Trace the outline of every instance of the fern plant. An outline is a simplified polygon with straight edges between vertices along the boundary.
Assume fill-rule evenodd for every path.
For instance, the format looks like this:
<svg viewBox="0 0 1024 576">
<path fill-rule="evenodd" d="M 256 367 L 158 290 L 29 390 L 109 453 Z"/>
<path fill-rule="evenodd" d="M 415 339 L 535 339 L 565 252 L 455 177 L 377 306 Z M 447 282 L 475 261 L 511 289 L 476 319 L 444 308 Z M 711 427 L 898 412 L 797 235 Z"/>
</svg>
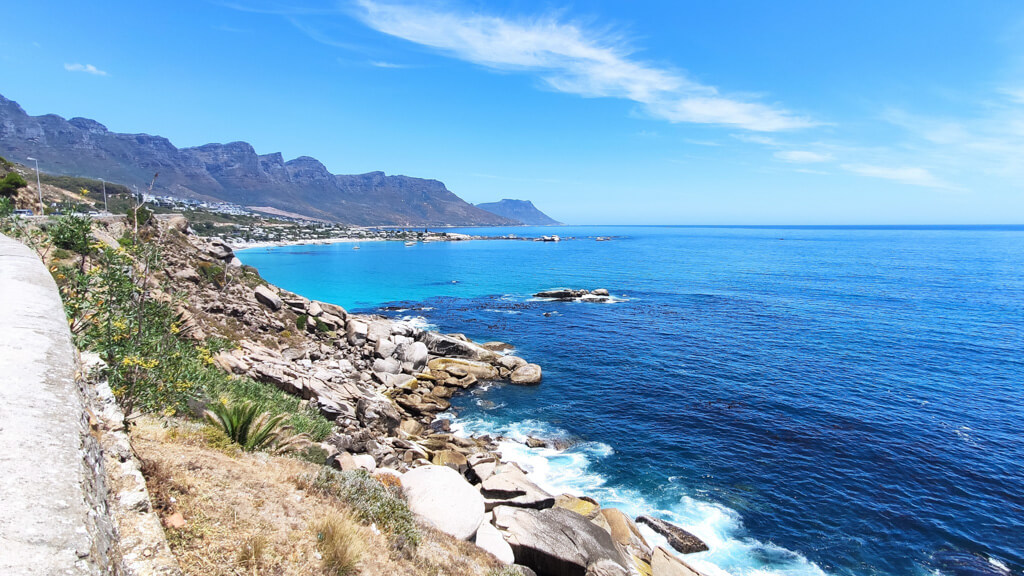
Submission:
<svg viewBox="0 0 1024 576">
<path fill-rule="evenodd" d="M 260 406 L 250 401 L 232 404 L 221 402 L 214 403 L 204 414 L 208 422 L 223 429 L 227 436 L 242 447 L 246 451 L 254 451 L 261 450 L 281 454 L 297 450 L 305 447 L 311 442 L 308 433 L 296 434 L 291 426 L 281 425 L 288 414 L 273 415 L 262 411 Z"/>
</svg>

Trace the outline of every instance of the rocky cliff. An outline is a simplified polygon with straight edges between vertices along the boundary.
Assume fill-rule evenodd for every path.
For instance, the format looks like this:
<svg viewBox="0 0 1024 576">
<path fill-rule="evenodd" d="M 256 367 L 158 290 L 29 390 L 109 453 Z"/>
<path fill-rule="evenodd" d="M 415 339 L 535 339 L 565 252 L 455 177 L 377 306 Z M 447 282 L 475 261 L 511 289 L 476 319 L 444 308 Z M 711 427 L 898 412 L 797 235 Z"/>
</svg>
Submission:
<svg viewBox="0 0 1024 576">
<path fill-rule="evenodd" d="M 315 218 L 357 225 L 433 226 L 456 225 L 506 225 L 519 222 L 472 206 L 447 189 L 442 182 L 376 172 L 358 175 L 334 175 L 316 159 L 303 156 L 286 162 L 280 153 L 259 155 L 249 143 L 209 144 L 192 148 L 178 148 L 165 138 L 143 134 L 112 133 L 101 123 L 86 118 L 65 119 L 56 115 L 29 116 L 16 102 L 0 96 L 0 155 L 22 161 L 29 156 L 39 159 L 41 169 L 56 174 L 98 177 L 124 183 L 148 183 L 159 172 L 154 192 L 181 197 L 224 201 L 247 206 L 270 207 Z"/>
<path fill-rule="evenodd" d="M 563 224 L 545 214 L 535 207 L 531 201 L 525 200 L 504 199 L 498 202 L 485 203 L 477 204 L 476 207 L 487 211 L 499 216 L 513 220 L 517 220 L 528 225 L 558 225 Z"/>
</svg>

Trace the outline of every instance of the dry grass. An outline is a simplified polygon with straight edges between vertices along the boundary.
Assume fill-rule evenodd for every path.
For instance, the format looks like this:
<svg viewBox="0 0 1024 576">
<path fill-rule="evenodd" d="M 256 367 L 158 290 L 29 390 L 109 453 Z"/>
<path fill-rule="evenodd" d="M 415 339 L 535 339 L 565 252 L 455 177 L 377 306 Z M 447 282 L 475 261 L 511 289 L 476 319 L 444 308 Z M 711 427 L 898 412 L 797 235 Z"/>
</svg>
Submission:
<svg viewBox="0 0 1024 576">
<path fill-rule="evenodd" d="M 324 571 L 333 576 L 348 576 L 358 573 L 358 567 L 366 550 L 366 544 L 363 539 L 358 526 L 348 515 L 335 512 L 331 512 L 313 523 L 312 527 L 317 539 L 317 548 L 321 555 Z"/>
<path fill-rule="evenodd" d="M 166 422 L 144 417 L 133 431 L 132 443 L 144 462 L 144 471 L 155 506 L 163 519 L 180 512 L 186 523 L 180 528 L 167 528 L 168 540 L 186 575 L 283 576 L 339 573 L 325 570 L 326 555 L 312 526 L 331 515 L 353 518 L 353 512 L 332 495 L 302 489 L 299 479 L 316 473 L 320 467 L 298 459 L 237 452 L 225 453 L 217 438 L 196 424 L 178 420 Z M 350 519 L 351 524 L 342 533 L 366 546 L 357 573 L 365 575 L 484 576 L 499 564 L 493 557 L 470 543 L 458 541 L 425 526 L 420 526 L 423 537 L 419 547 L 398 549 L 392 539 Z"/>
</svg>

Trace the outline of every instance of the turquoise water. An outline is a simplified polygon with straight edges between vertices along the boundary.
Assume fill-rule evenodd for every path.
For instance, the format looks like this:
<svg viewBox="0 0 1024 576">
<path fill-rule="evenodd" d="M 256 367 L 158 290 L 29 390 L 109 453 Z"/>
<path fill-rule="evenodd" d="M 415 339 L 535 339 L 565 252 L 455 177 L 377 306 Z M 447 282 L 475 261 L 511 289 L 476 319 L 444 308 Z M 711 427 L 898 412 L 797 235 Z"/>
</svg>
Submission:
<svg viewBox="0 0 1024 576">
<path fill-rule="evenodd" d="M 442 330 L 516 344 L 518 353 L 544 366 L 544 384 L 535 388 L 496 385 L 456 400 L 457 420 L 463 431 L 565 437 L 576 444 L 563 452 L 504 443 L 505 454 L 526 464 L 549 489 L 582 492 L 634 513 L 652 513 L 686 526 L 710 543 L 713 550 L 687 558 L 710 574 L 1020 574 L 1024 564 L 1021 539 L 1024 511 L 1024 359 L 1024 228 L 780 228 L 574 227 L 480 231 L 491 234 L 557 234 L 579 238 L 555 244 L 503 240 L 406 246 L 396 242 L 248 250 L 239 255 L 272 282 L 305 295 L 354 309 L 422 319 Z M 556 303 L 532 300 L 532 292 L 560 286 L 608 289 L 624 301 L 613 304 Z M 611 242 L 593 242 L 594 236 L 615 236 Z"/>
</svg>

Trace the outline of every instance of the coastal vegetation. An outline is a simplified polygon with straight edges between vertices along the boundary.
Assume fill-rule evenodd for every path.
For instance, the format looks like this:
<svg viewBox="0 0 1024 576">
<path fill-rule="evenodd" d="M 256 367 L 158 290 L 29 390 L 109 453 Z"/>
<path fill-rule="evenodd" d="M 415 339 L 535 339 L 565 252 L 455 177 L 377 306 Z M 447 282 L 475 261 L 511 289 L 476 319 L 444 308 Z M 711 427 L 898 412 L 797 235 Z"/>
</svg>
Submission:
<svg viewBox="0 0 1024 576">
<path fill-rule="evenodd" d="M 0 181 L 0 196 L 4 196 L 9 197 L 15 195 L 19 189 L 27 186 L 27 182 L 21 175 L 16 172 L 10 171 Z"/>
<path fill-rule="evenodd" d="M 163 290 L 155 278 L 162 259 L 155 228 L 144 226 L 136 235 L 133 226 L 125 226 L 116 241 L 104 232 L 107 243 L 97 240 L 92 219 L 68 213 L 45 223 L 43 231 L 27 225 L 9 214 L 0 220 L 0 231 L 29 243 L 47 262 L 61 293 L 71 330 L 79 348 L 98 353 L 105 363 L 104 374 L 123 408 L 128 423 L 145 413 L 197 415 L 189 406 L 190 402 L 210 403 L 214 399 L 236 405 L 252 405 L 268 418 L 318 442 L 330 432 L 330 423 L 317 412 L 302 405 L 301 400 L 270 385 L 227 374 L 213 363 L 213 355 L 232 347 L 229 342 L 218 338 L 193 339 L 182 322 L 180 303 Z"/>
</svg>

